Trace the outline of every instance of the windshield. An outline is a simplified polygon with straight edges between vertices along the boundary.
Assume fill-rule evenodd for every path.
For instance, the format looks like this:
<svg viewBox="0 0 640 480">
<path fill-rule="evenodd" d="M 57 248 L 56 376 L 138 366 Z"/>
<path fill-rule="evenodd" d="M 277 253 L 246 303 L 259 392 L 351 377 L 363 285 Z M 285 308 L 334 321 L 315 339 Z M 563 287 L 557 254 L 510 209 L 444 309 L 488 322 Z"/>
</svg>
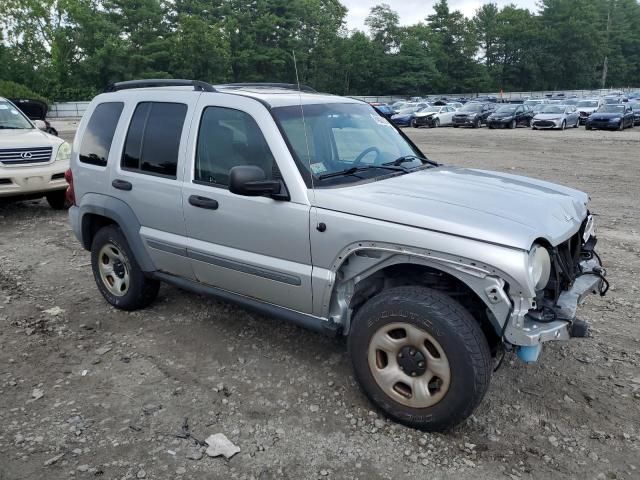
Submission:
<svg viewBox="0 0 640 480">
<path fill-rule="evenodd" d="M 499 107 L 496 111 L 496 113 L 514 113 L 517 107 L 516 105 L 507 105 Z"/>
<path fill-rule="evenodd" d="M 541 109 L 540 113 L 549 114 L 561 114 L 565 112 L 565 108 L 564 106 L 552 105 L 547 105 Z"/>
<path fill-rule="evenodd" d="M 347 103 L 304 105 L 304 124 L 300 105 L 273 108 L 272 113 L 280 126 L 307 186 L 311 187 L 311 175 L 314 187 L 322 187 L 354 182 L 369 178 L 398 173 L 384 168 L 372 168 L 356 174 L 319 179 L 329 174 L 343 171 L 352 167 L 380 166 L 406 156 L 424 156 L 415 148 L 384 118 L 367 105 Z M 416 158 L 403 163 L 402 167 L 409 169 L 421 166 L 422 162 Z"/>
<path fill-rule="evenodd" d="M 595 108 L 598 106 L 598 102 L 596 101 L 589 100 L 587 101 L 582 101 L 578 102 L 577 107 Z"/>
<path fill-rule="evenodd" d="M 615 104 L 619 103 L 619 99 L 617 98 L 605 98 L 605 104 Z"/>
<path fill-rule="evenodd" d="M 542 100 L 526 100 L 524 103 L 524 105 L 530 105 L 528 106 L 540 104 L 542 103 Z"/>
<path fill-rule="evenodd" d="M 468 103 L 459 109 L 459 111 L 466 112 L 478 112 L 482 110 L 482 105 L 478 103 Z"/>
<path fill-rule="evenodd" d="M 424 108 L 419 111 L 422 112 L 428 112 L 426 113 L 432 112 L 436 112 L 436 113 L 440 112 L 443 107 L 433 106 L 425 108 Z"/>
<path fill-rule="evenodd" d="M 0 101 L 0 129 L 32 129 L 33 127 L 31 123 L 26 118 L 13 104 L 5 101 Z"/>
<path fill-rule="evenodd" d="M 630 105 L 633 111 L 636 112 L 640 111 L 640 103 L 631 103 Z"/>
<path fill-rule="evenodd" d="M 624 105 L 616 104 L 606 104 L 601 107 L 598 111 L 598 112 L 607 113 L 624 113 L 625 107 Z"/>
</svg>

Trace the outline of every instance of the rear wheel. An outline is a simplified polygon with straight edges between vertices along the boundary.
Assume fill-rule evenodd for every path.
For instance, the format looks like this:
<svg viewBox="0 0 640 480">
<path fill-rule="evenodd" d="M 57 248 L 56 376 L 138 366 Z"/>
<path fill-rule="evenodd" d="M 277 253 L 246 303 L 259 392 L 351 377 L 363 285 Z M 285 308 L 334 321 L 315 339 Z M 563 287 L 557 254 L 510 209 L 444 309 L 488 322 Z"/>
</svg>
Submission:
<svg viewBox="0 0 640 480">
<path fill-rule="evenodd" d="M 477 322 L 459 303 L 442 293 L 425 287 L 397 287 L 382 292 L 368 301 L 356 314 L 348 340 L 350 354 L 356 377 L 367 396 L 390 417 L 399 422 L 418 428 L 435 431 L 446 430 L 466 419 L 480 403 L 488 388 L 491 374 L 491 357 L 488 344 Z"/>
<path fill-rule="evenodd" d="M 127 242 L 121 230 L 117 226 L 111 225 L 98 230 L 93 240 L 91 250 L 91 260 L 94 277 L 98 288 L 108 303 L 119 309 L 126 310 L 134 310 L 146 307 L 156 298 L 159 290 L 160 282 L 147 278 L 137 263 Z"/>
<path fill-rule="evenodd" d="M 51 208 L 55 210 L 63 210 L 69 208 L 69 206 L 66 200 L 65 190 L 57 190 L 59 191 L 50 192 L 46 194 L 46 199 Z"/>
</svg>

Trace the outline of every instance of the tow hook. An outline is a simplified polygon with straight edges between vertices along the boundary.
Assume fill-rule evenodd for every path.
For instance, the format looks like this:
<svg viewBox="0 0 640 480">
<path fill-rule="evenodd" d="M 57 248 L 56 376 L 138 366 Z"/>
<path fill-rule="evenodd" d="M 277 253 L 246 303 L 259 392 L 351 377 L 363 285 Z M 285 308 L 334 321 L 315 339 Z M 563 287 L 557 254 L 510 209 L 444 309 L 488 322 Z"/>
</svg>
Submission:
<svg viewBox="0 0 640 480">
<path fill-rule="evenodd" d="M 575 319 L 572 324 L 570 328 L 569 333 L 570 337 L 575 338 L 585 338 L 589 336 L 590 330 L 589 325 L 586 321 Z"/>
</svg>

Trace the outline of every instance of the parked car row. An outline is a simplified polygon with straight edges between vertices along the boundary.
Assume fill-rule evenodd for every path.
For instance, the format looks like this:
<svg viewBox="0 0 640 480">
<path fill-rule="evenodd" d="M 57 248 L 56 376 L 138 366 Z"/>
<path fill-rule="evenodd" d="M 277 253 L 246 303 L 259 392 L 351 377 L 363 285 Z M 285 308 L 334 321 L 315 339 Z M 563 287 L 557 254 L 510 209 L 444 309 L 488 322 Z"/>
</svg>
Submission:
<svg viewBox="0 0 640 480">
<path fill-rule="evenodd" d="M 620 97 L 614 102 L 608 97 L 596 98 L 571 98 L 567 99 L 545 98 L 536 98 L 528 99 L 522 103 L 502 104 L 492 102 L 472 100 L 466 103 L 437 101 L 432 104 L 422 102 L 403 102 L 394 105 L 401 107 L 398 111 L 392 106 L 380 103 L 371 103 L 374 108 L 398 127 L 432 127 L 452 126 L 456 128 L 463 126 L 478 128 L 486 124 L 490 129 L 501 128 L 529 127 L 534 130 L 543 129 L 556 129 L 577 128 L 584 123 L 587 129 L 620 129 L 631 128 L 635 125 L 640 125 L 640 99 L 625 101 Z"/>
</svg>

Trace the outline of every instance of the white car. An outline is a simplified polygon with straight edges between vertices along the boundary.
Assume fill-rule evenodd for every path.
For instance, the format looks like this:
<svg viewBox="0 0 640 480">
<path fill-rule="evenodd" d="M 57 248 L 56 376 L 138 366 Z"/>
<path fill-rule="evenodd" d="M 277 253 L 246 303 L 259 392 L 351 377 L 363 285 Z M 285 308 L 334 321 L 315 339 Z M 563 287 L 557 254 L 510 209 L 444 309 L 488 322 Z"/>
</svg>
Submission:
<svg viewBox="0 0 640 480">
<path fill-rule="evenodd" d="M 0 97 L 0 198 L 15 198 L 22 199 L 46 197 L 50 206 L 55 209 L 65 209 L 65 192 L 67 185 L 64 175 L 69 166 L 71 148 L 68 143 L 57 137 L 41 130 L 32 122 L 12 103 L 4 98 Z M 101 138 L 95 138 L 94 142 L 100 142 Z"/>
<path fill-rule="evenodd" d="M 438 127 L 452 124 L 452 118 L 456 110 L 453 106 L 446 105 L 442 106 L 432 106 L 421 110 L 415 113 L 410 126 L 417 127 L 425 126 L 432 127 Z"/>
<path fill-rule="evenodd" d="M 592 114 L 596 111 L 604 104 L 604 100 L 601 98 L 595 98 L 593 99 L 584 99 L 579 101 L 576 105 L 577 110 L 579 115 L 579 123 L 582 124 L 586 123 L 586 119 Z"/>
</svg>

